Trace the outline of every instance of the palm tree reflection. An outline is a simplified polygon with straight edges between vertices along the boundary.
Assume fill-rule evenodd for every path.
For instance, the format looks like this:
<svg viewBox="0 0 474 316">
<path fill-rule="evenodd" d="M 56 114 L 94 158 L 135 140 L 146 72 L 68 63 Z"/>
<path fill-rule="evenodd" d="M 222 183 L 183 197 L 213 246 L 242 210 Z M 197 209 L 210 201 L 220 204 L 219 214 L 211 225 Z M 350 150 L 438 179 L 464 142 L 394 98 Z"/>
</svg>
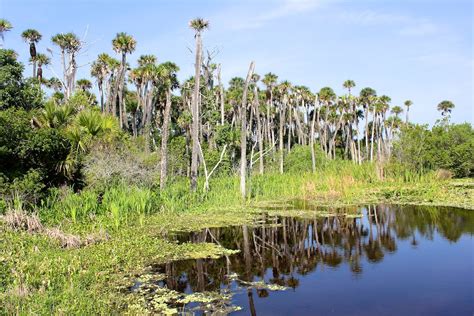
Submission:
<svg viewBox="0 0 474 316">
<path fill-rule="evenodd" d="M 456 242 L 464 232 L 473 235 L 473 218 L 469 213 L 442 208 L 381 206 L 369 206 L 362 210 L 363 218 L 353 218 L 342 215 L 355 211 L 356 209 L 339 210 L 335 216 L 310 218 L 275 217 L 265 216 L 264 224 L 218 228 L 177 236 L 180 242 L 217 242 L 226 248 L 242 250 L 238 254 L 216 260 L 206 259 L 180 261 L 157 267 L 168 276 L 163 282 L 168 288 L 179 291 L 210 291 L 219 290 L 224 287 L 230 288 L 233 282 L 248 288 L 249 307 L 252 314 L 256 313 L 254 301 L 254 288 L 259 298 L 265 298 L 272 294 L 267 289 L 250 287 L 248 282 L 262 281 L 295 289 L 299 286 L 301 277 L 316 270 L 348 268 L 357 277 L 361 277 L 364 265 L 383 262 L 386 254 L 394 253 L 398 250 L 397 243 L 404 242 L 419 247 L 424 239 L 432 239 L 435 231 L 451 242 Z M 237 281 L 227 278 L 231 272 L 238 275 Z M 239 283 L 239 279 L 246 284 Z"/>
</svg>

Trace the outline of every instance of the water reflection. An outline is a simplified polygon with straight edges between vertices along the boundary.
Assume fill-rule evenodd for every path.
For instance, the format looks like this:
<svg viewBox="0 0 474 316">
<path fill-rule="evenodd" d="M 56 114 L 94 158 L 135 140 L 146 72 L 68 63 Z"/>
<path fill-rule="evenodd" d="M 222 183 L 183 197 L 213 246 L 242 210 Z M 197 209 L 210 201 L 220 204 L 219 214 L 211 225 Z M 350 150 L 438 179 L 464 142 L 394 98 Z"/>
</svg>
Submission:
<svg viewBox="0 0 474 316">
<path fill-rule="evenodd" d="M 235 289 L 237 282 L 228 276 L 238 274 L 237 285 L 247 282 L 263 280 L 267 284 L 275 284 L 296 290 L 307 275 L 332 270 L 349 270 L 353 278 L 361 278 L 369 266 L 383 262 L 387 256 L 396 254 L 400 243 L 409 244 L 412 249 L 422 248 L 424 242 L 432 241 L 436 236 L 455 244 L 463 234 L 472 235 L 474 231 L 474 217 L 469 211 L 455 210 L 447 208 L 380 206 L 369 206 L 361 209 L 362 217 L 356 218 L 338 214 L 353 213 L 354 210 L 339 210 L 334 216 L 305 218 L 271 216 L 265 213 L 259 224 L 239 227 L 229 227 L 204 230 L 200 232 L 181 234 L 176 237 L 179 242 L 215 242 L 229 249 L 240 249 L 240 253 L 216 260 L 204 259 L 173 262 L 155 268 L 157 272 L 166 273 L 166 278 L 161 284 L 170 289 L 185 293 Z M 267 288 L 246 286 L 248 313 L 256 315 L 254 295 L 260 298 L 266 298 L 272 295 Z"/>
</svg>

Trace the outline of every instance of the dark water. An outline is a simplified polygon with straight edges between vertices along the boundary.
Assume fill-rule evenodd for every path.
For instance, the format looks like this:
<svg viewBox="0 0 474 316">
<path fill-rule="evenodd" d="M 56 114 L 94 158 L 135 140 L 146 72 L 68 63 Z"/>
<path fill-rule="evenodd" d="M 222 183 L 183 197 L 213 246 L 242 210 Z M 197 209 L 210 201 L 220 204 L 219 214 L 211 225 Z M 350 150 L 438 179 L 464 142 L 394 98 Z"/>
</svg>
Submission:
<svg viewBox="0 0 474 316">
<path fill-rule="evenodd" d="M 168 278 L 161 282 L 162 286 L 185 293 L 208 291 L 229 291 L 232 295 L 231 303 L 243 308 L 234 315 L 474 315 L 473 277 L 473 254 L 474 212 L 456 209 L 425 207 L 372 206 L 361 208 L 362 218 L 349 218 L 343 215 L 305 219 L 293 217 L 279 217 L 267 215 L 254 225 L 213 229 L 177 236 L 178 242 L 217 242 L 228 249 L 240 249 L 240 253 L 216 260 L 207 259 L 181 261 L 155 267 L 156 272 L 166 273 Z M 273 291 L 247 282 L 262 280 L 267 284 L 275 284 L 287 287 L 285 291 Z M 195 308 L 199 303 L 188 305 Z M 338 210 L 342 214 L 348 210 Z"/>
</svg>

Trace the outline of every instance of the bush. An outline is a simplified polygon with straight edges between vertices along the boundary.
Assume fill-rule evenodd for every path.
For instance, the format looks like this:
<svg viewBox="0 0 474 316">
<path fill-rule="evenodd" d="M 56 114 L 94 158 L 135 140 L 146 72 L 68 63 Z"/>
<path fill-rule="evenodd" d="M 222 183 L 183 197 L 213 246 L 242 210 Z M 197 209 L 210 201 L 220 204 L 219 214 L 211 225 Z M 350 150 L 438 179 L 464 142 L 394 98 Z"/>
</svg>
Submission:
<svg viewBox="0 0 474 316">
<path fill-rule="evenodd" d="M 444 169 L 451 171 L 457 177 L 469 177 L 474 176 L 474 131 L 469 123 L 461 124 L 449 124 L 443 122 L 439 125 L 434 126 L 432 130 L 429 130 L 426 125 L 413 125 L 403 128 L 399 139 L 394 143 L 393 158 L 394 162 L 403 164 L 407 169 L 414 171 L 418 171 Z"/>
<path fill-rule="evenodd" d="M 474 176 L 474 130 L 470 124 L 467 123 L 463 124 L 458 124 L 435 126 L 432 131 L 428 140 L 428 150 L 426 154 L 426 158 L 433 169 L 447 169 L 452 171 L 456 177 L 467 177 Z"/>
<path fill-rule="evenodd" d="M 27 202 L 35 202 L 40 196 L 40 194 L 45 187 L 62 183 L 67 180 L 58 170 L 58 164 L 66 159 L 70 148 L 70 143 L 58 130 L 47 128 L 36 129 L 31 126 L 30 121 L 32 114 L 22 109 L 11 108 L 0 112 L 0 174 L 2 179 L 0 182 L 0 194 L 3 198 L 8 199 L 15 193 L 25 198 Z"/>
<path fill-rule="evenodd" d="M 17 61 L 16 53 L 12 50 L 0 49 L 0 110 L 2 110 L 14 107 L 15 108 L 31 109 L 41 106 L 42 100 L 42 94 L 35 80 L 24 80 L 22 74 L 24 66 Z"/>
<path fill-rule="evenodd" d="M 310 146 L 295 145 L 291 150 L 291 152 L 285 157 L 284 162 L 284 166 L 285 172 L 293 173 L 300 172 L 312 172 L 312 165 L 311 150 Z M 324 167 L 326 163 L 326 159 L 324 154 L 321 150 L 319 146 L 315 143 L 316 168 L 320 169 Z"/>
<path fill-rule="evenodd" d="M 86 156 L 83 162 L 83 166 L 86 184 L 95 187 L 106 188 L 118 183 L 123 183 L 133 185 L 139 185 L 151 186 L 158 181 L 160 173 L 160 166 L 158 157 L 156 153 L 147 154 L 141 151 L 130 144 L 129 146 L 119 143 L 114 143 L 106 144 L 99 142 L 90 148 L 90 153 Z"/>
</svg>

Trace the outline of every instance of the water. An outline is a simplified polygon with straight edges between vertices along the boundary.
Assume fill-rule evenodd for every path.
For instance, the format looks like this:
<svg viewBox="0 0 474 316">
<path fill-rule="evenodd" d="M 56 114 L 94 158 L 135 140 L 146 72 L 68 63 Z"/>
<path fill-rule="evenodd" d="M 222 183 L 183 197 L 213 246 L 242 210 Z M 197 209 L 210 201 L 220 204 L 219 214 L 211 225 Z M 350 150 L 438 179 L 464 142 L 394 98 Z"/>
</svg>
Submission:
<svg viewBox="0 0 474 316">
<path fill-rule="evenodd" d="M 159 282 L 159 286 L 185 293 L 213 291 L 228 294 L 228 301 L 209 303 L 173 304 L 180 310 L 192 311 L 197 314 L 238 306 L 242 309 L 232 314 L 239 315 L 472 315 L 474 311 L 473 280 L 473 254 L 474 212 L 456 209 L 425 207 L 372 206 L 360 208 L 361 218 L 351 218 L 343 215 L 347 210 L 332 211 L 333 216 L 303 218 L 264 215 L 255 225 L 209 229 L 198 232 L 176 235 L 178 242 L 217 242 L 228 249 L 239 249 L 240 253 L 215 260 L 209 259 L 179 261 L 154 267 L 154 273 L 166 273 L 166 278 Z M 286 290 L 275 290 L 273 285 L 283 286 Z"/>
</svg>

